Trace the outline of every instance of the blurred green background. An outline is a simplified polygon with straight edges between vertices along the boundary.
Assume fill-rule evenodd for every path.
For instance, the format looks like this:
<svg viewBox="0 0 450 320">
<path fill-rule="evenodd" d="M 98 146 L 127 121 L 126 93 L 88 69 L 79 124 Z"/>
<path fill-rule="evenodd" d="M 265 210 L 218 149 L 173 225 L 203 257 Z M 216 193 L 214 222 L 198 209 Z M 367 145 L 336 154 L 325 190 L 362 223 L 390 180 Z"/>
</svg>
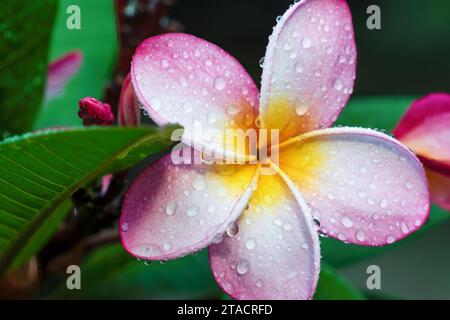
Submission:
<svg viewBox="0 0 450 320">
<path fill-rule="evenodd" d="M 348 0 L 354 21 L 358 51 L 358 68 L 354 97 L 338 123 L 342 124 L 364 126 L 390 130 L 413 99 L 427 93 L 441 91 L 450 92 L 450 0 L 425 1 L 421 0 Z M 385 248 L 363 248 L 339 243 L 332 239 L 322 239 L 324 270 L 316 298 L 392 298 L 396 299 L 435 298 L 450 298 L 450 254 L 447 248 L 450 241 L 450 223 L 445 212 L 434 207 L 427 227 L 417 235 Z M 41 292 L 43 296 L 71 298 L 225 298 L 210 275 L 206 252 L 163 264 L 155 263 L 147 264 L 129 257 L 118 244 L 94 250 L 83 262 L 83 290 L 67 291 L 63 277 L 50 279 Z M 102 97 L 116 61 L 118 48 L 116 36 L 113 0 L 60 0 L 50 47 L 50 60 L 75 49 L 83 50 L 84 65 L 62 95 L 43 107 L 34 128 L 67 125 L 78 125 L 82 122 L 77 117 L 78 99 L 87 96 Z M 264 56 L 267 39 L 275 23 L 275 18 L 286 10 L 291 1 L 283 0 L 176 0 L 168 13 L 184 26 L 184 31 L 214 42 L 236 57 L 259 84 L 261 72 L 258 60 Z M 366 267 L 372 264 L 380 265 L 382 273 L 382 289 L 369 292 L 366 287 Z M 71 4 L 77 4 L 81 7 L 82 30 L 67 30 L 66 25 L 66 7 Z M 382 30 L 367 30 L 366 25 L 366 8 L 374 3 L 381 8 Z"/>
</svg>

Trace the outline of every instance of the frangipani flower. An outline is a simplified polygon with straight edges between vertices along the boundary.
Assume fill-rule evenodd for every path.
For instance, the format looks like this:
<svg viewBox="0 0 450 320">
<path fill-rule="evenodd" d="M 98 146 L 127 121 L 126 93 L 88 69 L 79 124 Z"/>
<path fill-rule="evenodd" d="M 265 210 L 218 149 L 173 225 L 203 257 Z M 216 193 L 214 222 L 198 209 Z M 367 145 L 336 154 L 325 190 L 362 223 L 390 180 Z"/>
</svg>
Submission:
<svg viewBox="0 0 450 320">
<path fill-rule="evenodd" d="M 396 138 L 412 149 L 424 164 L 429 183 L 431 198 L 436 204 L 447 210 L 450 210 L 450 95 L 443 93 L 435 93 L 424 97 L 414 102 L 402 118 L 394 131 Z"/>
<path fill-rule="evenodd" d="M 174 259 L 200 250 L 208 246 L 212 271 L 219 285 L 231 296 L 238 299 L 310 299 L 314 294 L 320 268 L 320 254 L 318 231 L 346 242 L 372 246 L 385 245 L 401 239 L 421 226 L 427 218 L 429 207 L 428 191 L 423 169 L 417 158 L 395 139 L 373 130 L 356 128 L 330 128 L 351 94 L 355 75 L 356 51 L 350 10 L 344 0 L 308 0 L 295 3 L 279 20 L 270 39 L 265 57 L 260 98 L 257 87 L 244 69 L 235 59 L 213 44 L 187 34 L 166 34 L 145 40 L 137 49 L 131 66 L 131 81 L 135 94 L 145 110 L 158 125 L 176 121 L 186 129 L 181 141 L 198 148 L 194 156 L 199 157 L 204 150 L 217 149 L 193 134 L 196 125 L 223 130 L 230 128 L 280 129 L 279 162 L 269 164 L 276 171 L 276 175 L 260 175 L 261 165 L 217 164 L 174 164 L 170 155 L 149 166 L 136 178 L 124 198 L 120 223 L 121 240 L 127 251 L 138 258 L 150 260 Z"/>
</svg>

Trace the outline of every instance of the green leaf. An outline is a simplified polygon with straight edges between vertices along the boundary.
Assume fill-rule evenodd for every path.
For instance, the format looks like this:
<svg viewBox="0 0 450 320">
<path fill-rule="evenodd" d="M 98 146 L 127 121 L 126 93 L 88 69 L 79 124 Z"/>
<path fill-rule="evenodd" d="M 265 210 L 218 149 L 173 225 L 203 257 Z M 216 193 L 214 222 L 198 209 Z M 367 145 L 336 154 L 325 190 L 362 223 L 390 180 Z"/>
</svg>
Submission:
<svg viewBox="0 0 450 320">
<path fill-rule="evenodd" d="M 80 69 L 68 83 L 64 91 L 61 95 L 54 98 L 42 108 L 35 125 L 36 129 L 58 126 L 68 126 L 82 124 L 77 115 L 79 99 L 88 96 L 96 97 L 101 100 L 108 82 L 116 64 L 117 50 L 117 35 L 115 25 L 115 1 L 105 0 L 101 1 L 83 0 L 60 0 L 50 50 L 50 57 L 52 61 L 71 51 L 78 50 L 83 53 L 83 62 Z M 66 20 L 69 15 L 66 12 L 67 6 L 77 4 L 81 10 L 81 30 L 69 30 L 66 26 Z"/>
<path fill-rule="evenodd" d="M 54 211 L 51 215 L 50 214 L 35 231 L 34 233 L 26 243 L 20 250 L 17 254 L 12 265 L 11 264 L 11 269 L 21 266 L 26 262 L 34 255 L 41 250 L 46 243 L 50 240 L 52 235 L 57 231 L 59 226 L 66 216 L 70 209 L 72 205 L 71 199 L 67 199 L 57 208 Z"/>
<path fill-rule="evenodd" d="M 365 299 L 364 295 L 355 288 L 345 279 L 340 275 L 332 268 L 328 266 L 322 266 L 320 273 L 319 280 L 314 298 L 316 300 L 361 300 Z"/>
<path fill-rule="evenodd" d="M 378 97 L 353 97 L 337 121 L 336 125 L 365 127 L 366 128 L 374 128 L 385 131 L 387 133 L 391 132 L 407 109 L 417 97 L 399 96 L 382 96 Z M 321 242 L 321 248 L 324 258 L 327 262 L 335 267 L 342 267 L 366 258 L 373 255 L 381 253 L 392 248 L 400 246 L 413 237 L 424 234 L 434 227 L 449 219 L 449 213 L 435 206 L 431 207 L 430 216 L 424 227 L 410 236 L 392 245 L 381 247 L 369 247 L 347 244 L 332 238 L 324 238 Z"/>
<path fill-rule="evenodd" d="M 61 279 L 61 285 L 50 294 L 50 298 L 77 299 L 121 299 L 125 298 L 130 299 L 181 299 L 220 298 L 221 292 L 210 271 L 208 258 L 206 250 L 190 256 L 170 261 L 164 263 L 154 262 L 147 264 L 132 257 L 118 244 L 100 247 L 87 256 L 81 265 L 81 290 L 67 290 L 65 279 Z"/>
<path fill-rule="evenodd" d="M 38 0 L 30 1 L 25 4 L 21 1 L 11 0 L 3 0 L 1 4 L 0 19 L 0 134 L 7 132 L 16 134 L 26 131 L 31 128 L 39 110 L 44 91 L 47 68 L 48 51 L 57 4 L 56 0 Z"/>
<path fill-rule="evenodd" d="M 10 138 L 0 143 L 0 275 L 12 264 L 15 266 L 35 252 L 27 247 L 36 249 L 37 245 L 27 246 L 31 238 L 36 242 L 35 236 L 38 231 L 45 235 L 49 230 L 42 228 L 49 224 L 49 219 L 56 219 L 55 215 L 60 216 L 59 208 L 66 199 L 81 186 L 104 174 L 121 170 L 131 166 L 148 156 L 162 151 L 171 145 L 170 136 L 172 131 L 177 126 L 169 126 L 162 129 L 155 127 L 95 127 L 60 130 L 51 130 Z M 27 254 L 20 254 L 25 247 Z M 19 255 L 20 261 L 16 260 Z"/>
<path fill-rule="evenodd" d="M 417 97 L 411 96 L 365 96 L 359 97 L 357 96 L 352 98 L 339 117 L 335 125 L 352 126 L 377 129 L 391 132 L 407 109 Z"/>
</svg>

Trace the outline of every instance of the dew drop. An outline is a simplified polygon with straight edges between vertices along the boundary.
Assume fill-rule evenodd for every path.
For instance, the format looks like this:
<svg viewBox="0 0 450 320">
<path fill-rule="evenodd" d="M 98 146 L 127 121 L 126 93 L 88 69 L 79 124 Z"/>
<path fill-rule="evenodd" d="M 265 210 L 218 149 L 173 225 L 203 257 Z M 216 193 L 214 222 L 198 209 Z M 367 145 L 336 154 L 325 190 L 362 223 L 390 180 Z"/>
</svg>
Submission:
<svg viewBox="0 0 450 320">
<path fill-rule="evenodd" d="M 348 216 L 344 216 L 341 219 L 342 226 L 343 225 L 347 228 L 351 228 L 353 226 L 353 222 Z"/>
<path fill-rule="evenodd" d="M 249 262 L 247 260 L 243 259 L 237 264 L 237 265 L 236 269 L 238 273 L 238 274 L 243 275 L 247 273 L 249 269 Z"/>
<path fill-rule="evenodd" d="M 169 201 L 166 206 L 166 214 L 170 216 L 174 215 L 176 211 L 177 207 L 177 205 L 175 201 Z"/>
<path fill-rule="evenodd" d="M 274 224 L 278 226 L 282 226 L 283 222 L 280 218 L 276 218 L 273 222 L 274 222 Z"/>
<path fill-rule="evenodd" d="M 381 199 L 379 203 L 380 208 L 386 208 L 388 204 L 388 201 L 385 199 Z"/>
<path fill-rule="evenodd" d="M 343 83 L 341 79 L 337 79 L 333 82 L 333 86 L 337 91 L 341 91 L 343 88 Z"/>
<path fill-rule="evenodd" d="M 401 222 L 400 227 L 401 230 L 403 234 L 408 234 L 410 231 L 406 223 L 405 222 Z"/>
<path fill-rule="evenodd" d="M 309 105 L 303 102 L 300 102 L 297 106 L 295 110 L 297 115 L 299 116 L 303 116 L 308 111 L 309 107 Z"/>
<path fill-rule="evenodd" d="M 189 111 L 190 113 L 193 109 L 193 105 L 189 102 L 185 102 L 182 106 L 183 110 L 188 113 Z"/>
<path fill-rule="evenodd" d="M 263 57 L 259 60 L 259 64 L 262 69 L 264 66 L 265 58 Z"/>
<path fill-rule="evenodd" d="M 215 194 L 219 197 L 222 198 L 224 198 L 228 193 L 227 189 L 225 187 L 221 187 L 219 188 L 218 188 Z"/>
<path fill-rule="evenodd" d="M 213 113 L 211 112 L 207 114 L 207 120 L 209 124 L 215 124 L 217 121 L 217 116 Z"/>
<path fill-rule="evenodd" d="M 292 228 L 293 228 L 291 224 L 287 223 L 286 222 L 283 226 L 283 229 L 287 231 L 292 230 Z"/>
<path fill-rule="evenodd" d="M 386 242 L 389 244 L 391 244 L 395 242 L 396 240 L 396 238 L 394 236 L 390 235 L 388 237 L 387 235 Z"/>
<path fill-rule="evenodd" d="M 203 176 L 197 175 L 193 180 L 192 185 L 194 189 L 198 191 L 202 191 L 206 189 L 206 182 Z"/>
<path fill-rule="evenodd" d="M 263 281 L 260 279 L 259 278 L 256 282 L 256 286 L 259 288 L 261 288 L 263 285 Z"/>
<path fill-rule="evenodd" d="M 304 39 L 303 37 L 302 44 L 304 48 L 310 48 L 312 45 L 312 40 L 310 38 L 306 37 Z"/>
<path fill-rule="evenodd" d="M 194 206 L 188 208 L 186 211 L 187 216 L 192 217 L 197 216 L 199 214 L 199 210 L 198 206 L 194 205 Z"/>
<path fill-rule="evenodd" d="M 217 209 L 215 205 L 214 204 L 210 204 L 207 209 L 208 213 L 214 213 L 216 210 Z"/>
<path fill-rule="evenodd" d="M 238 225 L 234 222 L 233 222 L 229 224 L 226 230 L 226 233 L 229 235 L 227 236 L 233 237 L 237 235 L 239 231 L 239 229 Z"/>
<path fill-rule="evenodd" d="M 122 231 L 125 232 L 129 229 L 129 227 L 128 223 L 122 223 L 121 228 Z"/>
<path fill-rule="evenodd" d="M 240 109 L 236 106 L 232 105 L 228 107 L 227 108 L 227 114 L 231 116 L 233 116 L 239 113 L 240 111 Z"/>
<path fill-rule="evenodd" d="M 226 86 L 226 81 L 225 79 L 221 77 L 217 77 L 214 81 L 214 85 L 215 89 L 219 90 L 219 91 L 223 90 Z"/>
<path fill-rule="evenodd" d="M 163 68 L 167 68 L 169 67 L 169 63 L 168 60 L 164 59 L 163 59 L 161 63 L 161 65 Z"/>
<path fill-rule="evenodd" d="M 162 105 L 161 100 L 157 98 L 153 98 L 149 99 L 150 106 L 156 111 L 159 111 Z"/>
<path fill-rule="evenodd" d="M 244 120 L 244 124 L 247 126 L 253 125 L 252 124 L 254 120 L 254 118 L 252 114 L 246 114 Z"/>
<path fill-rule="evenodd" d="M 303 73 L 304 71 L 304 66 L 301 62 L 297 62 L 295 65 L 295 69 L 297 73 Z"/>
<path fill-rule="evenodd" d="M 256 247 L 257 242 L 255 238 L 249 238 L 246 242 L 245 244 L 247 249 L 252 250 Z"/>
<path fill-rule="evenodd" d="M 366 236 L 365 232 L 363 230 L 359 230 L 355 233 L 357 234 L 355 235 L 357 240 L 361 242 L 363 242 L 365 240 Z"/>
<path fill-rule="evenodd" d="M 404 185 L 407 190 L 411 190 L 413 187 L 411 183 L 412 182 L 406 181 Z"/>
<path fill-rule="evenodd" d="M 168 242 L 166 242 L 163 244 L 164 250 L 168 251 L 172 249 L 172 244 Z"/>
</svg>

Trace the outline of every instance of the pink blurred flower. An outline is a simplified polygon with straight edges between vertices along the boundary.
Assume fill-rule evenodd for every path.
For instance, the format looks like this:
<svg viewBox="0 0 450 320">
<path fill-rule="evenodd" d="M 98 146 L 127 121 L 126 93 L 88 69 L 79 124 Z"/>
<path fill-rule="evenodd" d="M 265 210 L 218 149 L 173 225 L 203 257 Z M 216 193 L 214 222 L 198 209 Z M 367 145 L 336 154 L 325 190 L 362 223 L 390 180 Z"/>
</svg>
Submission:
<svg viewBox="0 0 450 320">
<path fill-rule="evenodd" d="M 206 164 L 174 164 L 169 154 L 144 170 L 135 180 L 124 198 L 120 223 L 121 240 L 127 251 L 135 257 L 150 260 L 166 260 L 184 256 L 209 246 L 211 269 L 218 283 L 228 294 L 237 299 L 310 299 L 314 294 L 320 270 L 319 236 L 317 231 L 346 242 L 371 246 L 381 246 L 399 240 L 421 227 L 429 213 L 428 189 L 422 166 L 414 155 L 396 140 L 374 130 L 355 128 L 330 128 L 352 93 L 356 64 L 356 50 L 350 10 L 344 0 L 305 0 L 296 3 L 279 19 L 269 42 L 265 56 L 260 97 L 258 88 L 243 67 L 231 56 L 215 45 L 191 35 L 175 33 L 148 38 L 136 49 L 131 68 L 131 83 L 136 96 L 144 109 L 157 124 L 179 123 L 184 127 L 183 142 L 196 148 L 195 156 L 200 158 L 203 151 L 215 150 L 219 147 L 193 134 L 197 125 L 222 132 L 229 128 L 280 129 L 279 163 L 270 165 L 277 171 L 277 175 L 259 175 L 261 165 Z M 225 145 L 225 153 L 234 153 L 234 146 Z"/>
<path fill-rule="evenodd" d="M 394 131 L 394 135 L 402 142 L 414 151 L 423 163 L 425 167 L 429 183 L 431 196 L 432 201 L 446 210 L 450 210 L 450 95 L 443 93 L 434 93 L 417 100 L 410 107 L 400 121 Z"/>
<path fill-rule="evenodd" d="M 49 101 L 57 96 L 63 92 L 68 82 L 78 71 L 81 65 L 83 60 L 83 56 L 82 52 L 78 51 L 74 51 L 64 55 L 56 60 L 50 63 L 47 73 L 47 80 L 45 92 L 45 101 Z"/>
</svg>

